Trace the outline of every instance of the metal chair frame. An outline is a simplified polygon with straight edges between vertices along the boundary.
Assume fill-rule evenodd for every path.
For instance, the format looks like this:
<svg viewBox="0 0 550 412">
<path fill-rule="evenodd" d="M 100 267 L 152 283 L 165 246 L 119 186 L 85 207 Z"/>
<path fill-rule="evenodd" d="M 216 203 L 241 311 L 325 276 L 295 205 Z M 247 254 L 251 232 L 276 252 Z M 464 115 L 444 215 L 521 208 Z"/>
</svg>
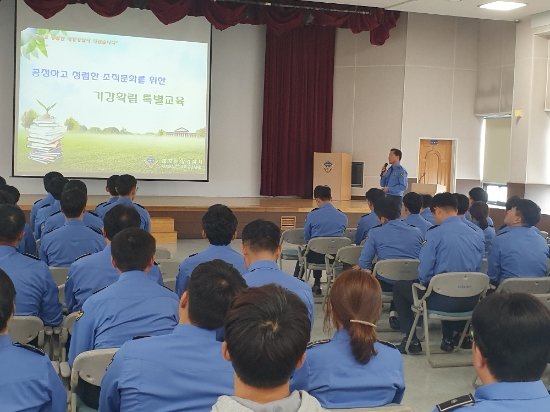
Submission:
<svg viewBox="0 0 550 412">
<path fill-rule="evenodd" d="M 346 237 L 318 237 L 310 240 L 304 249 L 300 246 L 298 246 L 298 253 L 300 268 L 299 278 L 302 279 L 306 274 L 306 282 L 308 281 L 312 270 L 326 270 L 326 264 L 307 263 L 307 254 L 311 251 L 326 255 L 336 255 L 336 254 L 340 248 L 351 245 L 351 240 Z"/>
<path fill-rule="evenodd" d="M 304 238 L 303 228 L 297 228 L 293 229 L 286 230 L 282 232 L 279 245 L 283 246 L 283 243 L 287 243 L 295 245 L 302 246 L 307 243 Z M 282 249 L 281 253 L 278 260 L 279 267 L 282 271 L 282 260 L 294 260 L 299 261 L 298 253 L 298 249 Z"/>
<path fill-rule="evenodd" d="M 344 263 L 351 265 L 356 265 L 360 256 L 362 250 L 362 246 L 352 245 L 343 247 L 338 250 L 335 256 L 329 255 L 325 255 L 325 261 L 327 280 L 327 287 L 322 306 L 324 310 L 327 303 L 329 294 L 332 286 L 333 280 L 336 276 L 336 271 L 342 269 Z M 330 259 L 334 259 L 333 264 L 330 263 Z"/>
</svg>

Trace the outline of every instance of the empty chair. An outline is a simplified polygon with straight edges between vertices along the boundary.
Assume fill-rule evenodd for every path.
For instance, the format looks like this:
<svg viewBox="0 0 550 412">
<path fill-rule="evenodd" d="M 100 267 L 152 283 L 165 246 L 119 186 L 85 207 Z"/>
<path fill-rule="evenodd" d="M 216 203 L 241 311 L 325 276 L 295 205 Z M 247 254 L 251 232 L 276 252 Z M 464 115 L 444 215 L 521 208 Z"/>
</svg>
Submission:
<svg viewBox="0 0 550 412">
<path fill-rule="evenodd" d="M 333 280 L 337 276 L 337 272 L 341 272 L 343 268 L 343 263 L 353 266 L 357 264 L 362 248 L 359 244 L 352 246 L 346 246 L 338 250 L 335 256 L 329 255 L 325 255 L 325 261 L 327 277 L 327 288 L 323 303 L 323 308 L 325 307 Z M 331 264 L 330 260 L 335 260 Z"/>
<path fill-rule="evenodd" d="M 69 270 L 69 267 L 54 267 L 50 266 L 49 268 L 54 280 L 54 282 L 57 286 L 64 285 L 67 279 Z"/>
<path fill-rule="evenodd" d="M 285 243 L 301 246 L 305 245 L 307 243 L 304 238 L 304 233 L 303 228 L 298 228 L 294 229 L 286 230 L 281 235 L 280 243 L 281 247 Z M 298 249 L 296 248 L 285 249 L 283 248 L 279 257 L 279 268 L 282 269 L 282 260 L 291 260 L 298 261 Z"/>
<path fill-rule="evenodd" d="M 36 339 L 37 339 L 37 346 L 41 348 L 44 346 L 44 326 L 42 320 L 35 316 L 14 316 L 9 325 L 8 332 L 13 342 L 26 344 Z"/>
<path fill-rule="evenodd" d="M 418 267 L 420 263 L 418 259 L 388 259 L 381 261 L 377 261 L 373 270 L 373 275 L 393 282 L 401 280 L 408 280 L 415 281 L 418 277 Z M 383 292 L 383 302 L 390 302 L 393 296 L 393 292 Z"/>
<path fill-rule="evenodd" d="M 67 343 L 69 337 L 72 333 L 76 319 L 79 313 L 75 312 L 68 315 L 64 320 L 59 338 L 60 356 L 60 373 L 62 377 L 66 378 L 70 377 L 71 371 L 67 359 L 66 343 Z"/>
<path fill-rule="evenodd" d="M 171 253 L 168 249 L 160 247 L 157 247 L 156 249 L 155 256 L 155 260 L 160 259 L 171 259 Z"/>
<path fill-rule="evenodd" d="M 482 262 L 481 272 L 487 274 L 488 272 L 488 262 L 487 258 L 484 258 L 483 257 Z"/>
<path fill-rule="evenodd" d="M 495 292 L 520 292 L 527 293 L 535 295 L 543 295 L 550 294 L 550 277 L 543 278 L 511 278 L 507 279 L 500 284 Z"/>
<path fill-rule="evenodd" d="M 355 240 L 355 236 L 357 232 L 357 228 L 346 228 L 342 236 L 345 237 L 349 238 L 352 242 L 352 244 Z"/>
<path fill-rule="evenodd" d="M 325 255 L 335 255 L 340 248 L 351 245 L 351 239 L 344 237 L 318 237 L 310 240 L 307 244 L 305 250 L 300 246 L 298 247 L 298 251 L 300 267 L 300 278 L 303 278 L 306 274 L 306 282 L 309 278 L 310 272 L 313 270 L 326 270 L 326 263 L 324 264 L 309 263 L 307 260 L 307 255 L 310 251 Z"/>
<path fill-rule="evenodd" d="M 163 278 L 174 278 L 178 275 L 179 267 L 181 262 L 177 260 L 161 259 L 156 259 L 156 263 L 157 263 L 160 269 Z"/>
</svg>

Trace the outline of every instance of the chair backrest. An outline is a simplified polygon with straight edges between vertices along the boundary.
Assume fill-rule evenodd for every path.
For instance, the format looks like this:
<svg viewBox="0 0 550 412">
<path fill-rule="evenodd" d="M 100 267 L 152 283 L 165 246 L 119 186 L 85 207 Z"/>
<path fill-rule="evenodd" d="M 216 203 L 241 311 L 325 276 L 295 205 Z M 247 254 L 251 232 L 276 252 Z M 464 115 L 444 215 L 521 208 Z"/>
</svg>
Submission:
<svg viewBox="0 0 550 412">
<path fill-rule="evenodd" d="M 160 247 L 157 247 L 156 250 L 155 255 L 155 259 L 170 259 L 171 257 L 171 253 L 168 249 Z"/>
<path fill-rule="evenodd" d="M 549 276 L 550 276 L 550 258 L 547 258 L 546 264 L 547 266 L 547 271 L 546 275 Z"/>
<path fill-rule="evenodd" d="M 312 251 L 322 254 L 330 254 L 335 256 L 339 249 L 346 246 L 350 246 L 352 241 L 346 237 L 319 237 L 311 239 L 308 243 L 307 248 Z"/>
<path fill-rule="evenodd" d="M 175 291 L 176 282 L 176 278 L 166 278 L 168 279 L 163 279 L 164 286 L 172 291 Z"/>
<path fill-rule="evenodd" d="M 58 299 L 60 303 L 64 306 L 65 306 L 64 291 L 65 284 L 58 286 Z"/>
<path fill-rule="evenodd" d="M 106 370 L 118 348 L 110 348 L 108 349 L 98 349 L 81 353 L 74 359 L 72 371 L 73 377 L 76 374 L 82 379 L 88 383 L 99 387 Z"/>
<path fill-rule="evenodd" d="M 38 335 L 44 328 L 43 323 L 41 319 L 35 316 L 14 316 L 10 323 L 8 328 L 8 332 L 13 342 L 20 343 L 28 343 L 35 339 Z"/>
<path fill-rule="evenodd" d="M 339 249 L 334 260 L 345 263 L 352 265 L 357 265 L 362 250 L 362 246 L 346 246 Z"/>
<path fill-rule="evenodd" d="M 296 245 L 304 245 L 307 243 L 304 238 L 303 228 L 297 228 L 295 229 L 286 230 L 282 233 L 280 243 L 281 244 L 284 242 Z"/>
<path fill-rule="evenodd" d="M 346 228 L 342 236 L 348 238 L 353 242 L 355 241 L 355 237 L 357 230 L 357 228 Z"/>
<path fill-rule="evenodd" d="M 478 272 L 452 272 L 435 275 L 431 280 L 426 295 L 432 291 L 444 296 L 462 298 L 478 296 L 482 294 L 487 290 L 489 283 L 489 278 L 486 274 Z"/>
<path fill-rule="evenodd" d="M 419 260 L 415 259 L 386 259 L 388 260 L 377 261 L 374 267 L 373 274 L 392 281 L 405 280 L 416 280 L 418 277 L 418 272 Z"/>
<path fill-rule="evenodd" d="M 409 407 L 404 405 L 393 404 L 389 405 L 382 406 L 369 408 L 362 408 L 340 409 L 330 409 L 331 412 L 415 412 Z"/>
<path fill-rule="evenodd" d="M 548 294 L 540 294 L 536 295 L 536 298 L 540 300 L 545 306 L 549 311 L 550 309 L 550 293 Z"/>
<path fill-rule="evenodd" d="M 67 329 L 70 335 L 72 333 L 76 319 L 78 315 L 78 312 L 73 312 L 66 316 L 63 323 L 63 327 Z"/>
<path fill-rule="evenodd" d="M 163 278 L 175 278 L 179 271 L 179 266 L 181 262 L 177 260 L 157 259 L 156 261 L 159 266 Z"/>
<path fill-rule="evenodd" d="M 484 258 L 483 257 L 482 262 L 481 272 L 487 274 L 488 272 L 488 262 L 487 258 Z"/>
<path fill-rule="evenodd" d="M 54 267 L 50 266 L 49 268 L 51 273 L 53 277 L 54 283 L 58 286 L 65 284 L 66 281 L 68 276 L 69 267 Z"/>
<path fill-rule="evenodd" d="M 545 239 L 549 238 L 548 237 L 548 232 L 546 231 L 540 231 L 540 235 Z"/>
<path fill-rule="evenodd" d="M 550 280 L 549 276 L 544 278 L 510 278 L 505 280 L 501 283 L 497 289 L 497 292 L 519 292 L 528 293 L 536 295 L 543 294 L 550 294 Z"/>
</svg>

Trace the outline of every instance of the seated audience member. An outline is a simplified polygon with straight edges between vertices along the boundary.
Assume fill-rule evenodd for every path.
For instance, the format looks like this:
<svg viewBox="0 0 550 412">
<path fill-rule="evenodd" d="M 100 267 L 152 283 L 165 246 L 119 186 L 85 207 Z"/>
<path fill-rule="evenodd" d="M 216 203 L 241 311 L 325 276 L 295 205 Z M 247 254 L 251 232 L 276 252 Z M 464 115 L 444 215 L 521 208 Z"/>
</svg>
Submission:
<svg viewBox="0 0 550 412">
<path fill-rule="evenodd" d="M 120 175 L 112 175 L 107 179 L 106 188 L 106 192 L 110 194 L 111 197 L 105 202 L 103 202 L 97 205 L 94 211 L 97 215 L 99 210 L 105 206 L 106 206 L 117 201 L 119 197 L 118 193 L 116 190 L 116 182 L 119 176 Z"/>
<path fill-rule="evenodd" d="M 99 412 L 137 411 L 178 411 L 209 412 L 219 396 L 233 394 L 234 378 L 233 367 L 222 358 L 221 342 L 216 341 L 216 329 L 221 328 L 230 303 L 235 296 L 247 287 L 241 274 L 231 265 L 219 259 L 197 265 L 190 278 L 187 289 L 183 292 L 179 304 L 179 323 L 171 334 L 129 341 L 124 344 L 116 354 L 102 381 Z"/>
<path fill-rule="evenodd" d="M 485 248 L 486 253 L 488 252 L 491 246 L 493 240 L 495 236 L 495 230 L 493 226 L 488 224 L 488 215 L 489 209 L 486 203 L 480 202 L 474 202 L 470 208 L 470 211 L 472 222 L 476 223 L 478 227 L 482 230 L 484 234 Z"/>
<path fill-rule="evenodd" d="M 54 213 L 60 211 L 60 201 L 65 185 L 70 181 L 63 177 L 59 177 L 52 180 L 49 185 L 49 189 L 52 196 L 53 196 L 54 202 L 50 204 L 43 205 L 37 212 L 36 217 L 34 221 L 34 229 L 35 239 L 40 239 L 42 236 L 42 229 L 43 225 L 47 219 Z"/>
<path fill-rule="evenodd" d="M 305 391 L 289 391 L 289 380 L 295 369 L 301 367 L 305 359 L 305 352 L 310 336 L 310 323 L 305 305 L 297 295 L 277 285 L 270 284 L 255 288 L 248 288 L 238 295 L 232 303 L 225 319 L 225 340 L 222 344 L 222 351 L 224 358 L 232 363 L 234 370 L 234 396 L 220 396 L 212 408 L 212 412 L 289 411 L 312 412 L 324 410 L 316 399 Z"/>
<path fill-rule="evenodd" d="M 312 292 L 309 285 L 286 273 L 279 270 L 278 266 L 276 262 L 281 252 L 281 246 L 279 242 L 281 235 L 281 231 L 277 225 L 266 220 L 258 219 L 246 225 L 242 232 L 242 248 L 245 264 L 248 272 L 243 276 L 248 286 L 253 287 L 261 286 L 270 283 L 275 283 L 297 294 L 307 306 L 311 327 L 313 327 L 314 317 L 314 304 Z"/>
<path fill-rule="evenodd" d="M 363 408 L 381 406 L 390 403 L 400 403 L 404 395 L 405 387 L 402 356 L 392 344 L 376 340 L 376 323 L 379 319 L 382 302 L 380 286 L 375 278 L 360 271 L 348 270 L 339 275 L 336 279 L 330 293 L 325 318 L 325 326 L 332 325 L 337 330 L 330 341 L 324 340 L 310 344 L 306 352 L 306 358 L 303 366 L 296 370 L 291 381 L 291 389 L 302 389 L 317 399 L 324 408 L 336 409 Z"/>
<path fill-rule="evenodd" d="M 7 184 L 7 183 L 4 177 L 0 176 L 0 186 L 3 186 Z"/>
<path fill-rule="evenodd" d="M 505 206 L 505 208 L 506 212 L 512 209 L 515 205 L 517 201 L 523 199 L 518 196 L 512 196 L 506 201 Z M 510 227 L 505 223 L 503 223 L 503 224 L 498 230 L 496 233 L 497 235 L 506 232 L 510 230 Z M 538 234 L 542 236 L 541 232 L 536 226 L 532 226 L 532 229 Z"/>
<path fill-rule="evenodd" d="M 50 182 L 54 179 L 60 177 L 64 177 L 61 173 L 53 171 L 45 174 L 43 178 L 43 182 L 44 188 L 47 193 L 45 197 L 35 202 L 31 208 L 30 217 L 30 225 L 34 230 L 35 225 L 35 221 L 37 213 L 40 208 L 45 205 L 49 205 L 54 204 L 55 200 L 50 192 L 49 187 Z"/>
<path fill-rule="evenodd" d="M 231 210 L 226 205 L 216 204 L 209 207 L 208 211 L 202 216 L 202 238 L 208 240 L 209 244 L 206 250 L 189 256 L 180 265 L 176 281 L 175 293 L 180 297 L 184 290 L 195 267 L 201 263 L 216 259 L 220 259 L 232 265 L 243 275 L 246 270 L 243 256 L 232 248 L 230 244 L 235 238 L 237 234 L 237 230 L 238 220 Z"/>
<path fill-rule="evenodd" d="M 49 231 L 59 228 L 65 223 L 65 215 L 60 209 L 60 211 L 53 213 L 44 223 L 42 230 L 42 236 Z M 103 227 L 103 222 L 101 218 L 99 218 L 97 214 L 85 210 L 82 219 L 84 225 L 94 229 L 97 231 L 101 232 Z M 64 191 L 75 189 L 82 191 L 86 196 L 86 205 L 88 200 L 87 193 L 87 188 L 84 182 L 77 180 L 71 180 L 64 186 Z"/>
<path fill-rule="evenodd" d="M 85 254 L 98 252 L 104 249 L 105 245 L 105 241 L 100 231 L 87 226 L 83 222 L 83 216 L 86 204 L 86 194 L 77 189 L 70 189 L 62 193 L 61 202 L 61 208 L 65 216 L 65 221 L 63 226 L 45 233 L 41 240 L 39 253 L 39 257 L 50 266 L 61 267 L 68 267 L 74 262 L 76 258 Z"/>
<path fill-rule="evenodd" d="M 78 258 L 70 267 L 64 289 L 65 301 L 68 311 L 73 312 L 79 311 L 84 303 L 93 293 L 114 283 L 119 279 L 119 273 L 113 266 L 111 260 L 111 242 L 115 235 L 124 229 L 133 227 L 138 229 L 140 225 L 140 217 L 135 208 L 121 204 L 114 207 L 105 214 L 103 233 L 107 245 L 102 251 L 92 254 L 88 254 Z M 157 265 L 153 264 L 148 272 L 148 278 L 162 286 L 164 285 L 161 272 Z"/>
<path fill-rule="evenodd" d="M 422 207 L 422 197 L 420 194 L 413 192 L 408 192 L 403 198 L 404 211 L 406 215 L 406 217 L 403 221 L 408 224 L 419 228 L 424 236 L 427 230 L 434 225 L 425 219 L 419 214 Z"/>
<path fill-rule="evenodd" d="M 342 236 L 346 228 L 348 220 L 346 215 L 332 205 L 331 189 L 327 186 L 319 186 L 314 188 L 314 198 L 318 207 L 307 214 L 304 226 L 304 238 L 307 243 L 313 238 L 320 237 L 335 237 Z M 320 281 L 322 274 L 322 270 L 314 270 L 313 273 L 314 280 L 313 293 L 321 296 L 322 292 Z M 325 255 L 311 251 L 306 258 L 309 263 L 325 263 Z M 294 276 L 298 277 L 300 273 L 300 266 L 298 261 L 295 268 Z"/>
<path fill-rule="evenodd" d="M 56 326 L 62 323 L 63 318 L 62 307 L 58 299 L 58 289 L 47 265 L 34 256 L 21 254 L 15 249 L 24 235 L 25 215 L 18 206 L 3 203 L 0 207 L 0 268 L 8 274 L 15 286 L 17 294 L 16 301 L 15 315 L 29 315 L 39 317 L 45 325 Z"/>
<path fill-rule="evenodd" d="M 545 277 L 547 269 L 546 262 L 548 255 L 548 246 L 545 239 L 530 228 L 539 222 L 541 214 L 540 208 L 532 200 L 518 199 L 513 207 L 506 212 L 504 221 L 510 229 L 505 232 L 501 232 L 493 239 L 491 248 L 488 257 L 488 273 L 492 284 L 497 285 L 509 278 L 524 278 Z"/>
<path fill-rule="evenodd" d="M 431 206 L 432 196 L 428 194 L 422 194 L 422 207 L 419 215 L 432 224 L 432 226 L 436 224 L 435 220 L 431 211 Z"/>
<path fill-rule="evenodd" d="M 24 254 L 29 253 L 27 254 L 35 255 L 36 251 L 36 241 L 35 241 L 31 226 L 27 223 L 25 223 L 24 232 L 24 236 L 20 243 L 18 244 L 16 248 L 19 253 Z M 20 192 L 15 186 L 4 185 L 0 187 L 0 192 L 11 195 L 11 199 L 4 195 L 0 196 L 0 204 L 10 204 L 17 205 L 20 198 Z"/>
<path fill-rule="evenodd" d="M 483 385 L 476 390 L 473 396 L 469 394 L 440 404 L 435 408 L 433 412 L 448 411 L 467 412 L 490 411 L 508 412 L 527 411 L 550 411 L 550 396 L 541 379 L 550 358 L 550 312 L 540 301 L 531 295 L 520 293 L 495 293 L 480 301 L 474 310 L 472 318 L 473 350 L 473 362 L 474 368 Z"/>
<path fill-rule="evenodd" d="M 468 197 L 462 194 L 458 193 L 454 193 L 454 195 L 457 200 L 457 215 L 463 223 L 467 224 L 471 228 L 476 231 L 481 238 L 485 241 L 485 235 L 482 229 L 477 225 L 469 219 L 466 219 L 465 215 L 468 211 L 470 205 Z"/>
<path fill-rule="evenodd" d="M 118 199 L 104 206 L 98 210 L 98 214 L 102 219 L 108 211 L 117 204 L 122 204 L 134 206 L 140 215 L 141 221 L 140 229 L 141 228 L 149 232 L 151 231 L 150 216 L 147 210 L 142 206 L 134 202 L 135 197 L 137 193 L 137 181 L 134 176 L 127 174 L 119 176 L 116 180 L 116 191 L 119 195 Z"/>
<path fill-rule="evenodd" d="M 482 202 L 486 204 L 488 201 L 488 195 L 485 189 L 484 189 L 480 187 L 473 187 L 469 192 L 469 200 L 470 206 L 474 203 L 478 201 Z M 470 213 L 469 211 L 465 213 L 465 217 L 469 222 L 471 219 Z M 493 221 L 489 216 L 487 219 L 489 225 L 493 225 Z"/>
<path fill-rule="evenodd" d="M 12 342 L 8 332 L 8 327 L 14 314 L 16 290 L 10 278 L 4 271 L 0 269 L 0 363 L 4 372 L 0 377 L 0 409 L 4 411 L 26 411 L 65 412 L 67 408 L 67 393 L 61 381 L 55 372 L 49 359 L 41 350 L 29 345 Z"/>
<path fill-rule="evenodd" d="M 432 200 L 432 206 L 434 217 L 438 225 L 428 230 L 419 255 L 418 282 L 424 286 L 428 285 L 434 275 L 449 272 L 480 272 L 485 249 L 483 239 L 473 230 L 462 222 L 457 216 L 457 200 L 453 194 L 447 192 L 435 195 Z M 406 354 L 405 345 L 414 320 L 414 315 L 411 309 L 413 303 L 412 286 L 413 281 L 397 281 L 393 287 L 393 297 L 398 314 L 402 332 L 407 335 L 397 349 Z M 458 299 L 441 295 L 434 291 L 428 299 L 429 309 L 436 310 L 458 312 L 470 311 L 478 301 L 478 297 Z M 459 341 L 459 335 L 453 336 L 453 331 L 457 331 L 464 327 L 463 322 L 442 321 L 443 339 L 440 349 L 451 352 Z M 414 330 L 409 352 L 417 353 L 423 350 Z M 465 348 L 472 343 L 466 340 L 461 347 Z M 419 291 L 419 297 L 424 296 Z"/>
<path fill-rule="evenodd" d="M 385 197 L 385 193 L 381 189 L 377 188 L 370 188 L 365 194 L 366 200 L 369 208 L 371 212 L 362 216 L 359 221 L 357 229 L 354 240 L 356 245 L 360 245 L 362 241 L 366 238 L 368 232 L 371 228 L 380 224 L 378 217 L 374 211 L 374 204 L 380 199 Z"/>
</svg>

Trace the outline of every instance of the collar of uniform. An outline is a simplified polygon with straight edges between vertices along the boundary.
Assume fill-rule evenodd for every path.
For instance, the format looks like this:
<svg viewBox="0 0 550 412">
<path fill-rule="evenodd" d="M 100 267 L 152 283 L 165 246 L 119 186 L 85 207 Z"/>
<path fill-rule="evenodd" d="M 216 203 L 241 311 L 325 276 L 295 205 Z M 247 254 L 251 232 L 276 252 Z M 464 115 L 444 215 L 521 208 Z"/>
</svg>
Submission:
<svg viewBox="0 0 550 412">
<path fill-rule="evenodd" d="M 198 326 L 187 324 L 177 324 L 172 333 L 176 335 L 187 335 L 187 336 L 191 335 L 195 337 L 216 340 L 216 330 L 210 330 L 198 327 Z"/>
<path fill-rule="evenodd" d="M 481 400 L 516 400 L 521 399 L 525 400 L 530 399 L 544 398 L 550 395 L 541 380 L 534 382 L 499 382 L 482 386 L 475 391 L 474 398 Z"/>
<path fill-rule="evenodd" d="M 389 220 L 386 224 L 393 226 L 402 226 L 404 222 L 399 219 L 391 219 L 393 220 Z"/>
<path fill-rule="evenodd" d="M 76 219 L 68 219 L 66 220 L 65 221 L 64 226 L 84 226 L 84 222 L 82 220 Z"/>
<path fill-rule="evenodd" d="M 134 282 L 134 281 L 138 282 L 140 278 L 143 279 L 147 278 L 148 275 L 143 271 L 133 270 L 131 271 L 123 272 L 119 277 L 118 282 L 125 281 L 130 281 Z"/>
<path fill-rule="evenodd" d="M 112 197 L 106 202 L 109 203 L 113 203 L 117 201 L 118 201 L 119 197 Z"/>
<path fill-rule="evenodd" d="M 52 203 L 56 201 L 51 193 L 47 193 L 47 194 L 43 199 L 45 203 Z"/>
<path fill-rule="evenodd" d="M 207 250 L 211 251 L 212 252 L 217 250 L 229 248 L 232 249 L 230 245 L 217 245 L 209 244 L 207 248 Z"/>
<path fill-rule="evenodd" d="M 512 226 L 514 227 L 509 227 L 509 231 L 523 231 L 532 230 L 532 227 L 518 226 Z"/>
<path fill-rule="evenodd" d="M 460 220 L 467 223 L 468 221 L 465 217 L 465 215 L 461 215 L 463 216 L 458 216 Z"/>
<path fill-rule="evenodd" d="M 393 165 L 390 166 L 396 168 L 400 166 L 400 162 L 398 162 Z"/>
<path fill-rule="evenodd" d="M 332 208 L 334 207 L 331 202 L 328 202 L 324 204 L 319 207 L 319 209 L 328 208 Z"/>
<path fill-rule="evenodd" d="M 133 202 L 132 199 L 125 197 L 119 197 L 116 203 L 121 204 L 125 204 L 129 205 L 134 203 Z"/>
<path fill-rule="evenodd" d="M 98 253 L 104 253 L 110 256 L 111 256 L 111 244 L 109 244 L 111 243 L 107 244 L 103 250 Z"/>
<path fill-rule="evenodd" d="M 461 221 L 459 217 L 457 216 L 452 216 L 442 220 L 444 221 L 440 224 L 443 225 L 448 223 L 459 222 Z"/>
<path fill-rule="evenodd" d="M 5 245 L 0 245 L 0 256 L 5 256 L 9 255 L 13 253 L 17 253 L 16 249 L 14 247 Z"/>
<path fill-rule="evenodd" d="M 332 341 L 350 341 L 350 336 L 347 330 L 345 329 L 340 329 L 335 332 L 332 338 Z"/>
<path fill-rule="evenodd" d="M 0 335 L 0 347 L 6 347 L 14 345 L 8 333 L 3 335 Z"/>
<path fill-rule="evenodd" d="M 256 269 L 268 269 L 277 270 L 279 269 L 277 263 L 273 261 L 269 260 L 260 260 L 251 264 L 248 268 L 248 272 L 250 272 Z"/>
</svg>

